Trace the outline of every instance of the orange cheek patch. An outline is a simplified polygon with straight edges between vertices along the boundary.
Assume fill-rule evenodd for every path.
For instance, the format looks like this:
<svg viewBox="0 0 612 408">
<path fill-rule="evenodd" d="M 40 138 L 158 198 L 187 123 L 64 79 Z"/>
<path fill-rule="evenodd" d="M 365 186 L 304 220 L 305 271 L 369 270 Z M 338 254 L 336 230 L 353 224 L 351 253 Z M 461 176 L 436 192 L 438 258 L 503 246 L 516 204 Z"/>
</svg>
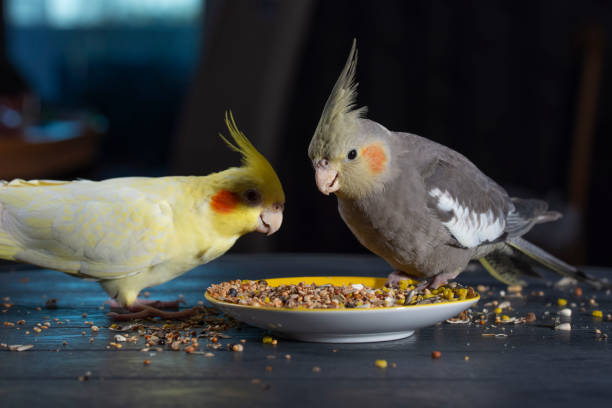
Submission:
<svg viewBox="0 0 612 408">
<path fill-rule="evenodd" d="M 362 149 L 361 154 L 366 159 L 371 171 L 376 174 L 380 173 L 384 170 L 386 166 L 387 158 L 383 148 L 379 144 L 375 143 L 377 144 L 372 144 Z"/>
<path fill-rule="evenodd" d="M 238 199 L 235 194 L 230 192 L 226 190 L 221 190 L 211 197 L 210 205 L 213 210 L 219 213 L 228 213 L 234 210 L 238 203 Z"/>
</svg>

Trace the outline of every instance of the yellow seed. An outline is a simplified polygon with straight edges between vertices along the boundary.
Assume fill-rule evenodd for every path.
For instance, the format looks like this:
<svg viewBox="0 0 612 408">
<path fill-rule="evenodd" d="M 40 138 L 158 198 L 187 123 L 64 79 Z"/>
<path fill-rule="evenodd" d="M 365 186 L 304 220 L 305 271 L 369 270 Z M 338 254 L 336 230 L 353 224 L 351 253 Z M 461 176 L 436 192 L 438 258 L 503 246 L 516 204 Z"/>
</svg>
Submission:
<svg viewBox="0 0 612 408">
<path fill-rule="evenodd" d="M 406 290 L 409 285 L 409 284 L 408 280 L 401 280 L 398 285 L 399 289 L 402 290 Z"/>
<path fill-rule="evenodd" d="M 376 367 L 384 369 L 385 367 L 386 369 L 388 364 L 386 360 L 376 360 L 375 364 L 376 366 Z"/>
<path fill-rule="evenodd" d="M 265 303 L 269 303 L 270 301 L 269 297 L 265 297 L 264 301 Z"/>
<path fill-rule="evenodd" d="M 263 343 L 266 344 L 270 344 L 272 343 L 274 339 L 270 336 L 264 336 L 262 340 Z"/>
<path fill-rule="evenodd" d="M 559 298 L 557 301 L 558 306 L 565 306 L 567 304 L 567 300 L 562 298 Z"/>
<path fill-rule="evenodd" d="M 510 317 L 507 315 L 502 315 L 502 320 L 506 321 L 510 320 Z"/>
<path fill-rule="evenodd" d="M 603 314 L 601 310 L 595 310 L 592 312 L 592 316 L 598 318 L 602 318 L 603 316 Z"/>
<path fill-rule="evenodd" d="M 498 307 L 494 309 L 494 313 L 496 314 L 500 314 L 502 313 L 502 309 Z"/>
<path fill-rule="evenodd" d="M 464 358 L 465 361 L 469 361 L 470 357 L 466 355 Z"/>
</svg>

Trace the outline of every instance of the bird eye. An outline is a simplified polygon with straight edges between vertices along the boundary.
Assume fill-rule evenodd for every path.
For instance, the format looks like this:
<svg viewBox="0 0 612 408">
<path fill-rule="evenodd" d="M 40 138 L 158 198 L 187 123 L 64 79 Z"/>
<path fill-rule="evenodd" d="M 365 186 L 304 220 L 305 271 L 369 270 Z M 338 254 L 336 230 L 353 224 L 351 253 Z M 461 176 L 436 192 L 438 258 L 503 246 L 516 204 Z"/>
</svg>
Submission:
<svg viewBox="0 0 612 408">
<path fill-rule="evenodd" d="M 349 151 L 347 157 L 350 161 L 351 160 L 355 159 L 357 155 L 357 151 L 354 149 L 353 149 Z"/>
<path fill-rule="evenodd" d="M 253 189 L 250 189 L 245 191 L 244 195 L 245 199 L 248 204 L 253 205 L 259 204 L 261 200 L 261 195 L 258 191 Z"/>
</svg>

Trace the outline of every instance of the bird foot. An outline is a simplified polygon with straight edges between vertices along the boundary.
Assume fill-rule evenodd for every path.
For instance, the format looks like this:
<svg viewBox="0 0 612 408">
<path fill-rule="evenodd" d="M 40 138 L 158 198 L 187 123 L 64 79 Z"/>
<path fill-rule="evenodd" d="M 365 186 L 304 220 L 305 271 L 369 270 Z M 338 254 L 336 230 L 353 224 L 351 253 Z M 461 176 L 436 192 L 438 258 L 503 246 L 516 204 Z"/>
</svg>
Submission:
<svg viewBox="0 0 612 408">
<path fill-rule="evenodd" d="M 409 279 L 413 279 L 411 277 L 403 272 L 395 270 L 390 274 L 389 274 L 386 281 L 385 286 L 390 287 L 396 287 L 398 286 L 400 281 Z"/>
<path fill-rule="evenodd" d="M 111 309 L 120 310 L 128 310 L 134 312 L 138 312 L 142 310 L 142 306 L 147 306 L 152 308 L 161 309 L 179 309 L 180 305 L 185 303 L 184 299 L 179 299 L 172 301 L 147 300 L 143 299 L 137 299 L 135 303 L 131 306 L 127 307 L 123 307 L 117 302 L 113 299 L 110 299 L 107 303 L 109 304 Z"/>
<path fill-rule="evenodd" d="M 129 307 L 130 313 L 125 313 L 109 312 L 106 316 L 116 321 L 123 321 L 137 319 L 142 319 L 150 317 L 158 317 L 162 319 L 177 320 L 189 318 L 196 313 L 202 310 L 202 308 L 197 306 L 190 309 L 187 309 L 175 312 L 169 312 L 161 310 L 157 308 L 142 304 L 135 304 Z"/>
<path fill-rule="evenodd" d="M 443 273 L 436 275 L 430 279 L 419 282 L 415 288 L 418 292 L 425 289 L 436 289 L 443 285 L 447 284 L 449 279 L 452 279 L 448 277 Z"/>
</svg>

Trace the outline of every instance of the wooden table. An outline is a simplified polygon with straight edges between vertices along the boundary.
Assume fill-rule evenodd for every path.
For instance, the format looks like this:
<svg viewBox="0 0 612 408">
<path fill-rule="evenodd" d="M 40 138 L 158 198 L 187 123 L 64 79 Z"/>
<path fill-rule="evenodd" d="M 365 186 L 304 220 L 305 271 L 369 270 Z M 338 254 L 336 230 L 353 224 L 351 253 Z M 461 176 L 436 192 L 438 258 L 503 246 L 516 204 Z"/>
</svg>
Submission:
<svg viewBox="0 0 612 408">
<path fill-rule="evenodd" d="M 554 404 L 558 406 L 609 406 L 612 395 L 612 356 L 608 340 L 598 338 L 595 329 L 608 333 L 612 322 L 606 321 L 606 314 L 612 312 L 612 295 L 599 292 L 596 296 L 605 319 L 593 319 L 588 299 L 594 292 L 585 289 L 583 298 L 575 298 L 570 289 L 558 290 L 546 285 L 544 281 L 534 281 L 525 291 L 526 297 L 509 299 L 514 308 L 508 315 L 521 316 L 534 311 L 539 318 L 536 324 L 509 325 L 486 329 L 479 325 L 441 324 L 418 331 L 411 338 L 390 342 L 350 345 L 303 343 L 280 339 L 277 346 L 262 343 L 263 330 L 247 327 L 230 332 L 237 339 L 247 339 L 244 352 L 217 351 L 212 358 L 167 350 L 152 355 L 140 351 L 145 341 L 126 345 L 120 350 L 106 350 L 115 333 L 106 329 L 110 323 L 100 307 L 107 298 L 97 283 L 79 280 L 57 272 L 23 267 L 4 266 L 0 271 L 0 298 L 9 297 L 14 306 L 0 309 L 0 342 L 8 344 L 34 344 L 34 349 L 21 352 L 0 349 L 0 403 L 1 407 L 24 406 L 125 406 L 142 407 L 207 406 L 265 407 L 270 406 L 332 406 L 336 407 L 365 406 L 505 406 Z M 203 299 L 202 293 L 210 283 L 239 277 L 247 279 L 310 274 L 371 275 L 384 276 L 389 269 L 383 262 L 371 256 L 283 255 L 228 255 L 162 286 L 150 289 L 151 298 L 170 300 L 182 293 L 189 306 Z M 571 321 L 572 332 L 555 331 L 550 326 L 550 317 L 542 318 L 546 310 L 555 315 L 559 296 L 578 303 Z M 475 309 L 480 310 L 504 288 L 482 272 L 462 274 L 460 281 L 469 284 L 492 284 L 494 296 L 484 296 Z M 51 327 L 38 334 L 24 334 L 38 322 L 51 321 Z M 58 298 L 57 310 L 35 310 L 49 298 Z M 373 365 L 378 358 L 398 364 L 396 368 L 378 369 Z M 94 336 L 84 320 L 92 321 L 102 329 Z M 483 331 L 509 334 L 504 338 L 483 337 Z M 4 326 L 3 321 L 15 322 L 25 319 L 26 325 Z M 430 357 L 433 350 L 440 350 L 443 356 L 436 361 Z M 89 371 L 91 375 L 86 382 L 76 379 Z M 544 290 L 544 296 L 528 295 L 534 290 Z M 52 318 L 70 322 L 59 326 Z M 585 312 L 580 312 L 580 302 L 586 302 Z M 604 276 L 607 271 L 589 269 Z M 147 367 L 143 363 L 145 358 L 152 361 Z M 320 367 L 320 372 L 313 372 L 314 365 Z"/>
</svg>

